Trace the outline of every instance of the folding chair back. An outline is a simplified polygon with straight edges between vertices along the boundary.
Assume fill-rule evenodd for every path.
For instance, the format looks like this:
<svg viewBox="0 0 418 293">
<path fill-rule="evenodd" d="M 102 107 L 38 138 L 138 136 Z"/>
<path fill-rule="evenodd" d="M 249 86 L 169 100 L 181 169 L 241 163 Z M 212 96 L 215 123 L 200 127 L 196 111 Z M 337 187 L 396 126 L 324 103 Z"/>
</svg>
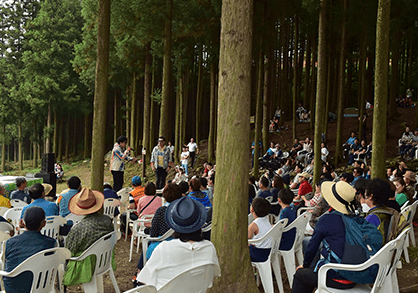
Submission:
<svg viewBox="0 0 418 293">
<path fill-rule="evenodd" d="M 114 213 L 116 208 L 121 205 L 121 202 L 119 200 L 112 198 L 108 198 L 107 200 L 106 198 L 103 205 L 104 209 L 104 215 L 106 215 L 110 217 L 112 220 L 114 217 Z"/>
<path fill-rule="evenodd" d="M 142 285 L 144 286 L 137 287 L 133 289 L 126 291 L 122 292 L 125 293 L 157 293 L 157 290 L 155 286 L 151 285 Z"/>
<path fill-rule="evenodd" d="M 11 199 L 10 202 L 12 207 L 15 208 L 22 207 L 22 208 L 28 205 L 27 203 L 21 200 L 17 199 Z"/>
<path fill-rule="evenodd" d="M 0 222 L 0 231 L 2 232 L 6 232 L 11 233 L 9 232 L 14 230 L 14 226 L 11 223 L 7 222 Z"/>
<path fill-rule="evenodd" d="M 44 228 L 41 231 L 42 234 L 48 236 L 57 240 L 58 238 L 60 227 L 64 225 L 67 222 L 63 217 L 59 216 L 50 216 L 46 217 L 46 224 Z"/>
<path fill-rule="evenodd" d="M 160 293 L 178 292 L 180 287 L 182 293 L 197 293 L 206 292 L 206 290 L 212 286 L 213 279 L 218 276 L 220 276 L 220 268 L 218 264 L 212 263 L 208 263 L 192 268 L 181 273 L 175 277 L 165 285 L 157 291 Z"/>
<path fill-rule="evenodd" d="M 6 212 L 3 217 L 13 225 L 15 230 L 15 234 L 17 234 L 17 227 L 19 227 L 19 223 L 23 207 L 14 207 L 16 208 L 12 208 L 7 211 Z"/>
<path fill-rule="evenodd" d="M 31 271 L 33 275 L 32 287 L 30 292 L 35 293 L 48 293 L 54 291 L 55 282 L 58 271 L 59 273 L 58 284 L 61 292 L 63 292 L 62 279 L 63 267 L 66 260 L 70 258 L 71 252 L 65 248 L 52 248 L 40 252 L 27 259 L 13 270 L 10 272 L 0 271 L 0 276 L 5 277 L 15 277 L 26 271 Z"/>
<path fill-rule="evenodd" d="M 0 216 L 4 216 L 5 212 L 10 209 L 6 207 L 1 206 L 3 207 L 0 207 Z"/>
<path fill-rule="evenodd" d="M 66 222 L 67 221 L 71 221 L 70 220 L 74 223 L 72 224 L 75 225 L 79 223 L 85 216 L 83 215 L 78 215 L 71 213 L 69 214 L 65 217 Z"/>
</svg>

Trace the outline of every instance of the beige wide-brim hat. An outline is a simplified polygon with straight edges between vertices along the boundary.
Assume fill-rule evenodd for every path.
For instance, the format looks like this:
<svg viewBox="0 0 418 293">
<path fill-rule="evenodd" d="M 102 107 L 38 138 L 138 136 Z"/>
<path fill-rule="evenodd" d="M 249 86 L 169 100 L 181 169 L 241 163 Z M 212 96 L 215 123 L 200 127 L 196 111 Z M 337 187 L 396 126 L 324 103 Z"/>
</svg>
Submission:
<svg viewBox="0 0 418 293">
<path fill-rule="evenodd" d="M 330 206 L 335 209 L 335 210 L 344 214 L 352 214 L 354 211 L 354 207 L 353 202 L 355 198 L 355 192 L 354 188 L 344 181 L 340 181 L 336 183 L 332 182 L 324 182 L 321 184 L 321 188 L 323 196 Z M 351 211 L 348 210 L 351 209 Z"/>
<path fill-rule="evenodd" d="M 53 189 L 52 185 L 45 183 L 42 184 L 44 188 L 45 196 L 49 196 L 48 195 L 51 191 Z"/>
<path fill-rule="evenodd" d="M 86 215 L 91 214 L 100 210 L 103 205 L 104 201 L 104 196 L 100 191 L 91 190 L 88 188 L 83 188 L 80 192 L 74 195 L 70 200 L 68 206 L 71 213 L 78 215 Z"/>
</svg>

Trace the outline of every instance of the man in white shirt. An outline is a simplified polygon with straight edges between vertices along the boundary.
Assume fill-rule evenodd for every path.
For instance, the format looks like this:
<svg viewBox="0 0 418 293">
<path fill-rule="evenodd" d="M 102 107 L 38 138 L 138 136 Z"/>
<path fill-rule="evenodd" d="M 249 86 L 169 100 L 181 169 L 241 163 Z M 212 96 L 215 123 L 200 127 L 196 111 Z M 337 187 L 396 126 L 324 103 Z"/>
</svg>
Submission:
<svg viewBox="0 0 418 293">
<path fill-rule="evenodd" d="M 191 158 L 191 168 L 193 168 L 195 163 L 195 155 L 198 154 L 199 149 L 198 148 L 197 144 L 194 142 L 194 138 L 191 138 L 191 139 L 188 145 L 187 144 L 190 160 Z"/>
<path fill-rule="evenodd" d="M 186 146 L 183 146 L 181 156 L 181 166 L 182 166 L 184 170 L 186 175 L 188 175 L 188 164 L 189 152 L 187 150 Z"/>
</svg>

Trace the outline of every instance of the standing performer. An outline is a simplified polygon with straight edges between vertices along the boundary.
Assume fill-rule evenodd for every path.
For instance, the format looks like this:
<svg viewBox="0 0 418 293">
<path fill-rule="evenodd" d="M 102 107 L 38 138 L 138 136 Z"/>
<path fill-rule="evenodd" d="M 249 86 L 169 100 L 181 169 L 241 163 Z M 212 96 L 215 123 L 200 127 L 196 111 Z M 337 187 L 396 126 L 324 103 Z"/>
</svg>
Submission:
<svg viewBox="0 0 418 293">
<path fill-rule="evenodd" d="M 110 170 L 113 176 L 113 190 L 117 192 L 122 188 L 124 180 L 123 180 L 125 165 L 125 161 L 137 162 L 135 157 L 128 157 L 129 153 L 132 148 L 128 146 L 126 149 L 127 143 L 127 137 L 123 136 L 119 136 L 117 141 L 114 145 L 112 152 L 111 164 L 110 165 Z"/>
<path fill-rule="evenodd" d="M 199 150 L 197 144 L 195 143 L 193 138 L 191 138 L 190 143 L 187 145 L 189 153 L 189 157 L 191 158 L 191 168 L 193 168 L 195 163 L 195 154 L 197 154 Z"/>
<path fill-rule="evenodd" d="M 167 171 L 172 168 L 172 160 L 171 153 L 169 148 L 165 146 L 165 138 L 161 135 L 158 140 L 158 145 L 154 147 L 151 157 L 151 166 L 156 175 L 156 189 L 160 189 L 164 188 L 167 174 Z"/>
</svg>

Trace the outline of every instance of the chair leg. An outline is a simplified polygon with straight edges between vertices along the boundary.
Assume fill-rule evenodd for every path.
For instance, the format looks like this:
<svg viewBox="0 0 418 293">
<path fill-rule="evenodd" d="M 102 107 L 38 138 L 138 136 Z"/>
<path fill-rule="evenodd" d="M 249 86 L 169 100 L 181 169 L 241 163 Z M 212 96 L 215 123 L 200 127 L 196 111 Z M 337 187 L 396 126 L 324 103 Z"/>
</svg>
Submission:
<svg viewBox="0 0 418 293">
<path fill-rule="evenodd" d="M 296 268 L 295 259 L 295 255 L 293 250 L 289 250 L 291 251 L 282 251 L 281 253 L 283 257 L 286 271 L 288 278 L 290 288 L 292 288 L 293 281 L 293 277 L 295 273 Z"/>
<path fill-rule="evenodd" d="M 403 250 L 405 258 L 405 261 L 408 263 L 410 263 L 408 248 L 409 246 L 409 238 L 407 237 L 405 242 L 404 245 Z"/>
<path fill-rule="evenodd" d="M 296 256 L 298 263 L 298 265 L 302 265 L 303 263 L 303 258 L 302 247 L 297 251 L 296 252 Z"/>
<path fill-rule="evenodd" d="M 115 277 L 114 272 L 112 268 L 112 266 L 109 271 L 109 274 L 113 285 L 116 293 L 120 293 L 120 290 L 117 284 L 116 278 Z"/>
<path fill-rule="evenodd" d="M 87 283 L 83 283 L 84 292 L 87 293 L 89 293 L 98 292 L 97 283 L 97 279 L 96 281 L 97 276 L 93 275 L 92 279 L 91 281 Z"/>
<path fill-rule="evenodd" d="M 260 263 L 256 263 L 256 266 L 258 270 L 265 293 L 274 293 L 273 282 L 271 268 L 270 264 L 270 260 L 266 261 L 268 262 Z"/>
<path fill-rule="evenodd" d="M 416 247 L 416 243 L 414 234 L 413 225 L 411 225 L 412 228 L 409 233 L 411 240 L 412 245 L 415 247 Z"/>
<path fill-rule="evenodd" d="M 97 292 L 100 293 L 104 293 L 104 292 L 103 275 L 98 275 L 96 278 Z"/>
<path fill-rule="evenodd" d="M 132 253 L 133 249 L 134 239 L 135 238 L 133 234 L 131 238 L 130 249 L 129 262 L 131 262 L 132 258 Z"/>
<path fill-rule="evenodd" d="M 283 283 L 281 274 L 280 261 L 280 256 L 276 253 L 272 255 L 272 264 L 274 275 L 275 275 L 279 290 L 280 293 L 284 293 Z"/>
</svg>

